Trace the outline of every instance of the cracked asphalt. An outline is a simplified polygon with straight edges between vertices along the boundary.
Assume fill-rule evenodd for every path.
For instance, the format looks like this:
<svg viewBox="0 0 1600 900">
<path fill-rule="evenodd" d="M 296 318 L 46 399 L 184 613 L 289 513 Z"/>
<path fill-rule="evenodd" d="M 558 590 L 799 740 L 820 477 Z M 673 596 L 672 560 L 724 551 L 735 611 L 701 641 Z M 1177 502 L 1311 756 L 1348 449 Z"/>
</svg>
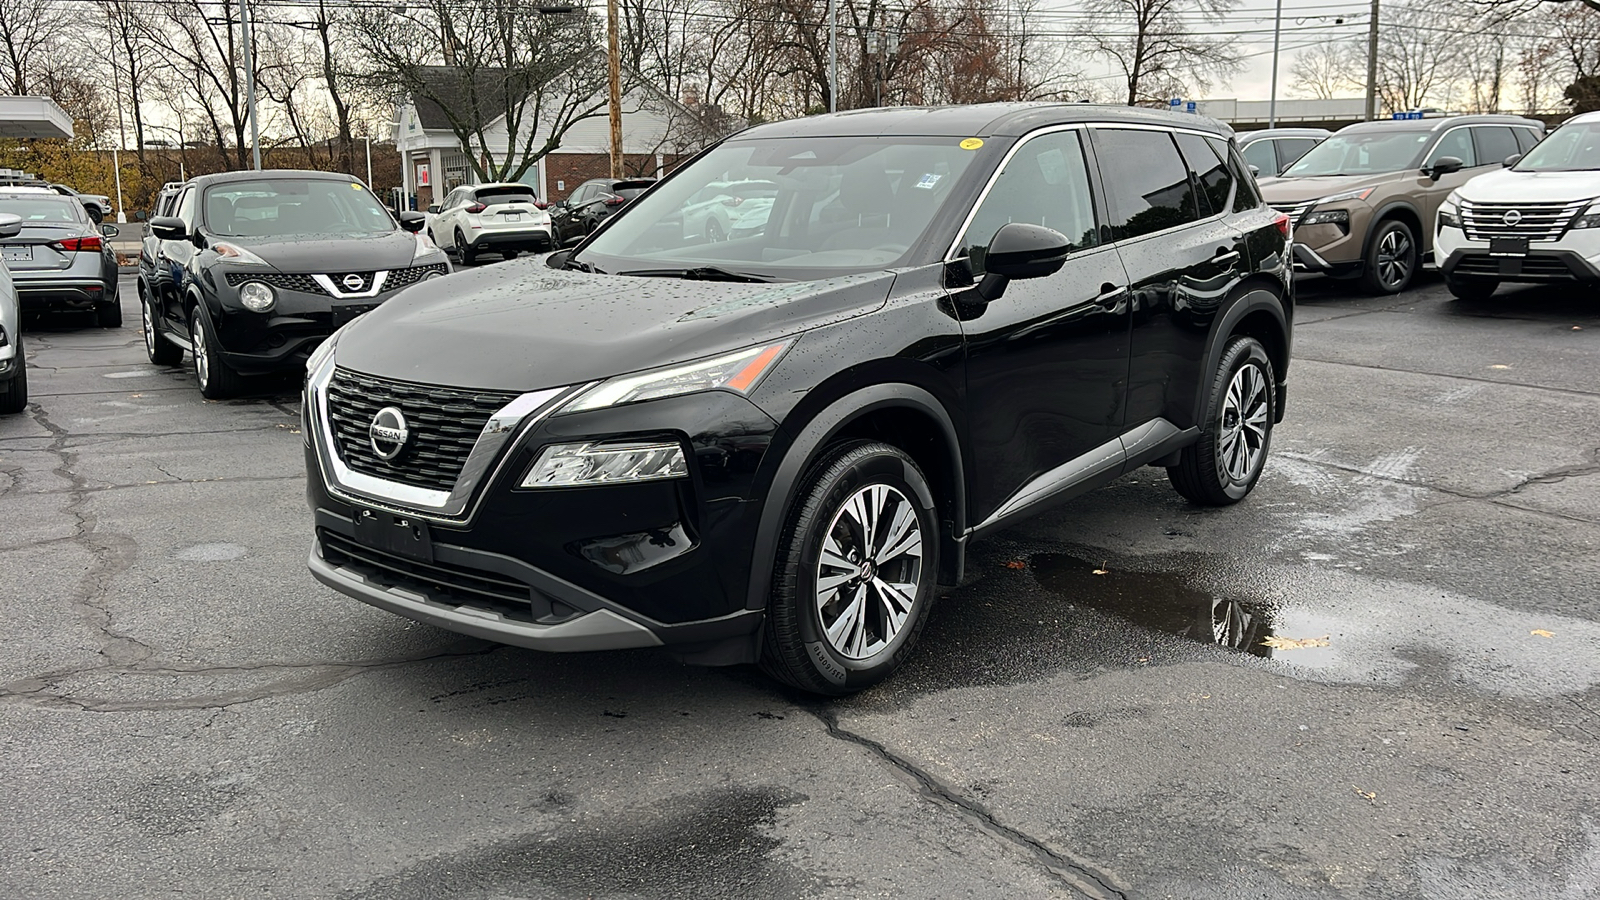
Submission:
<svg viewBox="0 0 1600 900">
<path fill-rule="evenodd" d="M 1487 303 L 1452 302 L 1434 278 L 1397 298 L 1356 298 L 1336 283 L 1303 284 L 1288 415 L 1257 493 L 1225 511 L 1187 507 L 1152 468 L 972 547 L 971 582 L 941 598 L 913 663 L 889 684 L 846 701 L 821 703 L 778 690 L 753 671 L 685 668 L 657 651 L 561 656 L 496 646 L 408 622 L 318 587 L 304 571 L 308 540 L 296 382 L 267 384 L 258 398 L 203 402 L 187 370 L 148 366 L 136 326 L 104 331 L 60 315 L 28 331 L 32 408 L 0 422 L 0 604 L 8 633 L 0 664 L 0 897 L 681 898 L 1600 898 L 1600 304 L 1592 291 L 1505 290 Z"/>
</svg>

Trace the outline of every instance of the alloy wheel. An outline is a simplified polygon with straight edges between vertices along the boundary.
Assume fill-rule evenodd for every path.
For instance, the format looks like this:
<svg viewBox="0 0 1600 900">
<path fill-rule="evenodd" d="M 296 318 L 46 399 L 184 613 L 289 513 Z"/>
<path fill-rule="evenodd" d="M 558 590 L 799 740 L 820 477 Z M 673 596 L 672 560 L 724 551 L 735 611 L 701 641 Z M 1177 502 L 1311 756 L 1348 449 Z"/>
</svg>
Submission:
<svg viewBox="0 0 1600 900">
<path fill-rule="evenodd" d="M 142 312 L 142 322 L 145 342 L 148 355 L 153 358 L 156 353 L 156 338 L 154 330 L 154 323 L 148 300 L 142 300 L 140 304 Z"/>
<path fill-rule="evenodd" d="M 833 649 L 845 657 L 859 661 L 874 656 L 895 640 L 909 619 L 917 601 L 922 572 L 923 524 L 915 505 L 899 490 L 886 484 L 873 484 L 855 491 L 838 510 L 824 538 L 816 572 L 815 601 L 824 633 Z"/>
<path fill-rule="evenodd" d="M 202 390 L 209 384 L 209 361 L 206 349 L 206 340 L 201 316 L 198 311 L 192 317 L 191 332 L 192 336 L 192 351 L 194 358 L 197 379 Z"/>
<path fill-rule="evenodd" d="M 1267 446 L 1269 405 L 1266 377 L 1257 364 L 1249 363 L 1240 368 L 1233 376 L 1222 404 L 1217 457 L 1218 474 L 1224 483 L 1242 484 L 1248 481 L 1261 463 Z"/>
<path fill-rule="evenodd" d="M 1412 242 L 1402 229 L 1394 228 L 1382 235 L 1379 242 L 1377 257 L 1378 275 L 1384 285 L 1392 288 L 1405 283 L 1410 276 L 1412 265 Z"/>
</svg>

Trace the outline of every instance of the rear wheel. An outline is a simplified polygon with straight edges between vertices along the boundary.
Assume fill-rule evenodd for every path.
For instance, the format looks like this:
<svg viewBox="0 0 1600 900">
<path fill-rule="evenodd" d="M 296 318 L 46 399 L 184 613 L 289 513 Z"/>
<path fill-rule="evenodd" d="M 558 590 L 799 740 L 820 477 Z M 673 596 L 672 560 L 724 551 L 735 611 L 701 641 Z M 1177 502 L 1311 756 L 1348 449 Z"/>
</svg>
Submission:
<svg viewBox="0 0 1600 900">
<path fill-rule="evenodd" d="M 1252 490 L 1260 476 L 1269 450 L 1277 392 L 1272 365 L 1264 347 L 1252 337 L 1234 336 L 1226 346 L 1214 377 L 1200 440 L 1182 451 L 1178 465 L 1167 469 L 1170 482 L 1180 495 L 1197 504 L 1211 506 L 1229 505 L 1243 499 Z"/>
<path fill-rule="evenodd" d="M 21 412 L 26 408 L 28 396 L 26 370 L 26 360 L 20 334 L 14 336 L 15 354 L 13 358 L 14 371 L 0 389 L 0 414 L 13 414 Z"/>
<path fill-rule="evenodd" d="M 182 361 L 183 352 L 181 348 L 167 339 L 160 325 L 160 316 L 154 313 L 151 300 L 147 297 L 142 297 L 140 303 L 145 344 L 148 359 L 154 364 L 165 366 L 176 366 Z"/>
<path fill-rule="evenodd" d="M 899 449 L 879 442 L 836 446 L 825 454 L 802 484 L 781 537 L 775 561 L 761 665 L 768 674 L 798 688 L 819 694 L 842 695 L 861 690 L 884 679 L 908 658 L 932 605 L 939 557 L 933 491 L 914 461 Z"/>
<path fill-rule="evenodd" d="M 202 395 L 208 399 L 225 399 L 233 397 L 242 391 L 245 380 L 222 360 L 221 351 L 216 338 L 210 332 L 202 312 L 198 306 L 191 311 L 190 320 L 191 347 L 197 381 Z"/>
<path fill-rule="evenodd" d="M 1377 294 L 1395 294 L 1407 288 L 1415 275 L 1420 257 L 1416 240 L 1410 227 L 1403 221 L 1391 219 L 1379 223 L 1372 237 L 1362 276 L 1362 284 L 1367 291 Z"/>
<path fill-rule="evenodd" d="M 120 294 L 119 290 L 114 290 L 110 298 L 95 305 L 98 326 L 105 328 L 119 328 L 122 324 L 122 312 L 120 304 Z"/>
<path fill-rule="evenodd" d="M 1446 285 L 1450 293 L 1458 299 L 1471 301 L 1488 299 L 1495 292 L 1499 285 L 1498 280 L 1477 278 L 1446 278 Z"/>
<path fill-rule="evenodd" d="M 475 263 L 476 255 L 472 248 L 467 243 L 463 234 L 459 228 L 454 231 L 454 241 L 459 261 L 464 265 L 471 265 Z"/>
</svg>

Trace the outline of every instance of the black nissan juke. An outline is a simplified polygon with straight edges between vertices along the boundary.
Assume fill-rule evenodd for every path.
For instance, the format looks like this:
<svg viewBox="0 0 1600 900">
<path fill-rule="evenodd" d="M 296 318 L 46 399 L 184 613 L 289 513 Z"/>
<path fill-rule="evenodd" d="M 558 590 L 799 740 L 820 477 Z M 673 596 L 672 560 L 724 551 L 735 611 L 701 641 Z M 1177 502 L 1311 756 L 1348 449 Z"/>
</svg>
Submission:
<svg viewBox="0 0 1600 900">
<path fill-rule="evenodd" d="M 1162 466 L 1181 495 L 1203 506 L 1240 501 L 1258 481 L 1284 401 L 1294 310 L 1286 217 L 1264 205 L 1226 127 L 1196 116 L 1074 104 L 861 111 L 758 126 L 721 142 L 674 172 L 575 249 L 424 283 L 342 328 L 309 359 L 304 409 L 309 501 L 316 523 L 311 573 L 336 590 L 416 620 L 510 644 L 563 651 L 659 646 L 704 665 L 757 662 L 774 677 L 809 691 L 842 695 L 881 680 L 907 658 L 940 587 L 959 582 L 969 541 L 1146 465 Z M 710 183 L 750 180 L 777 186 L 772 204 L 730 240 L 684 230 L 683 209 Z"/>
</svg>

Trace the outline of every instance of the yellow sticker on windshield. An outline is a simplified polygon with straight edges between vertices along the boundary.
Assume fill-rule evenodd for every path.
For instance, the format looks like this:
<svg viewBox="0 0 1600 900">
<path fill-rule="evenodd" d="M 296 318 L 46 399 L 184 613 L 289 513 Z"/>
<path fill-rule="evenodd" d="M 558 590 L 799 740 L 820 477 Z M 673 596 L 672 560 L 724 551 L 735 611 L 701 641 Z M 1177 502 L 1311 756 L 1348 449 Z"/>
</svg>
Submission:
<svg viewBox="0 0 1600 900">
<path fill-rule="evenodd" d="M 984 141 L 979 138 L 969 138 L 961 141 L 959 145 L 961 149 L 968 150 L 976 150 L 980 148 L 984 145 Z"/>
<path fill-rule="evenodd" d="M 352 189 L 358 190 L 362 189 L 362 185 L 358 183 L 352 183 L 351 185 Z"/>
</svg>

